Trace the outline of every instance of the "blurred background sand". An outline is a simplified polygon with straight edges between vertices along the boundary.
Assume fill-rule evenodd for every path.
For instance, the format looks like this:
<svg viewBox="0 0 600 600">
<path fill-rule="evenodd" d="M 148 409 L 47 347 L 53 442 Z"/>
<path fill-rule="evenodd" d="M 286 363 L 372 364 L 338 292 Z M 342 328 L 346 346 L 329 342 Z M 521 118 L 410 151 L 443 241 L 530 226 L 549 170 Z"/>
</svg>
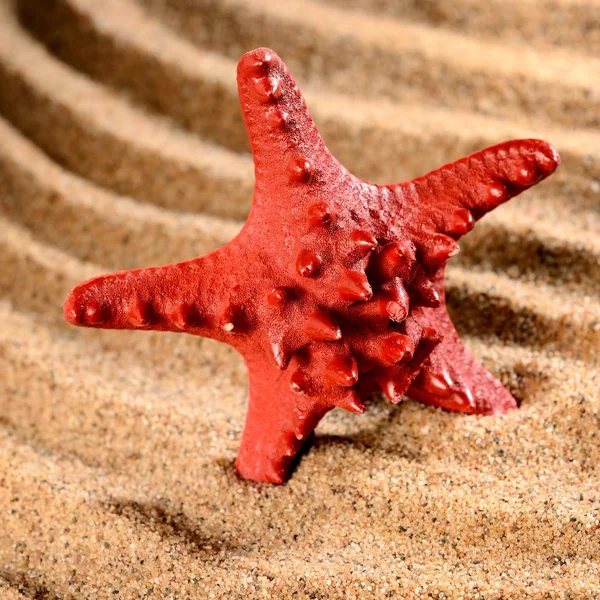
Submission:
<svg viewBox="0 0 600 600">
<path fill-rule="evenodd" d="M 123 598 L 600 598 L 600 515 L 600 4 L 598 0 L 452 0 L 445 2 L 410 0 L 292 0 L 280 3 L 263 0 L 0 0 L 0 598 L 45 600 Z M 514 137 L 539 137 L 554 143 L 564 161 L 555 176 L 487 216 L 466 239 L 448 271 L 449 307 L 467 344 L 522 402 L 519 410 L 500 418 L 460 416 L 408 402 L 397 408 L 376 397 L 362 418 L 335 410 L 327 416 L 290 482 L 279 487 L 238 480 L 233 465 L 245 414 L 246 374 L 241 358 L 226 346 L 182 335 L 78 330 L 63 323 L 62 300 L 74 283 L 104 271 L 188 259 L 228 242 L 246 217 L 252 197 L 253 169 L 236 97 L 235 66 L 240 54 L 261 44 L 275 48 L 298 79 L 319 128 L 334 154 L 353 172 L 372 181 L 389 182 L 413 177 L 482 147 Z"/>
</svg>

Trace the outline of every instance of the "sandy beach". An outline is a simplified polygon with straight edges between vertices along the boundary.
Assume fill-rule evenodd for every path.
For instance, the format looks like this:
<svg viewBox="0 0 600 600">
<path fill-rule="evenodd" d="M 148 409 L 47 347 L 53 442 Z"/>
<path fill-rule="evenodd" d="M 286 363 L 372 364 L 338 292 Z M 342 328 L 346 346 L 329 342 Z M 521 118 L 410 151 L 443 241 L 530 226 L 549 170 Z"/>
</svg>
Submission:
<svg viewBox="0 0 600 600">
<path fill-rule="evenodd" d="M 436 5 L 415 0 L 291 0 L 283 4 L 261 0 L 0 0 L 0 600 L 332 598 L 583 599 L 600 599 L 600 0 L 452 0 Z M 356 175 L 380 183 L 409 179 L 483 147 L 516 137 L 544 138 L 559 150 L 563 163 L 552 177 L 486 216 L 461 242 L 461 253 L 450 263 L 447 278 L 449 309 L 467 346 L 516 396 L 521 407 L 499 418 L 452 414 L 407 400 L 397 406 L 375 396 L 361 417 L 337 409 L 326 416 L 289 482 L 280 487 L 240 480 L 233 467 L 246 412 L 247 380 L 243 360 L 228 346 L 186 335 L 75 329 L 63 320 L 62 302 L 73 285 L 98 273 L 189 259 L 227 243 L 239 231 L 252 201 L 253 166 L 236 96 L 235 67 L 241 53 L 258 46 L 273 46 L 296 76 L 321 133 L 334 154 Z"/>
</svg>

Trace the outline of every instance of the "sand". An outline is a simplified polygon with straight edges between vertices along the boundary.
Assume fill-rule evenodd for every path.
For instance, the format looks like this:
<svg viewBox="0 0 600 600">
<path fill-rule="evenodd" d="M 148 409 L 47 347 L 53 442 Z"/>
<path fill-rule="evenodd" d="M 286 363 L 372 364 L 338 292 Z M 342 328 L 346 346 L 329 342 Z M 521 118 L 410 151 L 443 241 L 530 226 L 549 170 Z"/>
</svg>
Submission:
<svg viewBox="0 0 600 600">
<path fill-rule="evenodd" d="M 0 0 L 0 599 L 207 598 L 461 598 L 465 599 L 600 598 L 600 6 L 597 0 L 452 0 L 446 3 L 353 1 L 163 0 Z M 487 216 L 465 240 L 447 275 L 450 309 L 467 344 L 520 400 L 520 409 L 500 418 L 453 415 L 408 400 L 397 407 L 375 397 L 362 417 L 335 410 L 326 417 L 289 483 L 279 487 L 239 480 L 233 466 L 245 413 L 247 386 L 243 361 L 230 348 L 186 335 L 78 330 L 63 323 L 62 300 L 73 284 L 100 272 L 187 259 L 226 243 L 239 230 L 252 202 L 253 169 L 236 99 L 235 66 L 239 54 L 257 45 L 273 45 L 296 75 L 326 142 L 350 170 L 372 181 L 389 182 L 415 176 L 481 147 L 513 137 L 540 137 L 555 144 L 564 160 L 555 176 Z"/>
</svg>

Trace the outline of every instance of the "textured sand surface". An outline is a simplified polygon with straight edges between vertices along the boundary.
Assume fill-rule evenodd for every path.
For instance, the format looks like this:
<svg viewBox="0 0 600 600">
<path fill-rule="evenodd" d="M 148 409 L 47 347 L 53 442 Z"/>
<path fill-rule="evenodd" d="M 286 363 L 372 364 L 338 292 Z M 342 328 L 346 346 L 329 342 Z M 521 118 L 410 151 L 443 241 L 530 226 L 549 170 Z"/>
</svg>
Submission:
<svg viewBox="0 0 600 600">
<path fill-rule="evenodd" d="M 261 598 L 600 598 L 600 0 L 452 0 L 438 3 L 409 0 L 293 0 L 283 3 L 253 0 L 0 0 L 0 599 Z M 335 410 L 326 417 L 290 482 L 280 488 L 238 480 L 233 466 L 245 413 L 246 375 L 242 361 L 230 348 L 184 335 L 76 330 L 62 322 L 62 300 L 76 282 L 104 271 L 181 260 L 206 252 L 232 239 L 249 210 L 254 174 L 236 98 L 235 63 L 243 52 L 261 44 L 274 47 L 300 81 L 320 131 L 336 156 L 359 176 L 385 183 L 415 176 L 486 145 L 514 137 L 539 137 L 554 143 L 564 160 L 555 176 L 487 216 L 466 239 L 448 271 L 449 305 L 466 343 L 521 401 L 520 409 L 500 418 L 456 416 L 409 401 L 397 407 L 375 397 L 362 418 Z"/>
</svg>

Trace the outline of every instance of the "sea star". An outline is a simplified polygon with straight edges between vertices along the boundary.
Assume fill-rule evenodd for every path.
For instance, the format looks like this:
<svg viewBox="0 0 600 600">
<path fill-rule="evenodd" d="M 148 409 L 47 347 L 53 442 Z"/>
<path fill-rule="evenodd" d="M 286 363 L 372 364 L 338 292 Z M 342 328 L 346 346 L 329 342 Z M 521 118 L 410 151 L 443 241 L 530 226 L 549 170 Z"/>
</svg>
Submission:
<svg viewBox="0 0 600 600">
<path fill-rule="evenodd" d="M 242 353 L 249 371 L 249 407 L 236 466 L 242 477 L 281 484 L 288 475 L 294 456 L 325 414 L 336 406 L 362 414 L 364 397 L 380 388 L 394 404 L 405 394 L 423 402 L 466 413 L 502 413 L 517 405 L 508 391 L 470 355 L 460 341 L 445 307 L 444 271 L 447 260 L 458 252 L 458 241 L 484 214 L 554 172 L 560 160 L 553 147 L 539 140 L 513 140 L 478 152 L 409 182 L 376 186 L 351 175 L 328 151 L 311 118 L 303 98 L 282 60 L 272 50 L 261 48 L 245 54 L 239 62 L 237 76 L 240 101 L 253 152 L 256 182 L 251 212 L 240 234 L 225 246 L 202 257 L 172 265 L 125 271 L 94 278 L 76 286 L 65 301 L 64 312 L 69 323 L 91 327 L 185 332 L 226 342 Z"/>
</svg>

